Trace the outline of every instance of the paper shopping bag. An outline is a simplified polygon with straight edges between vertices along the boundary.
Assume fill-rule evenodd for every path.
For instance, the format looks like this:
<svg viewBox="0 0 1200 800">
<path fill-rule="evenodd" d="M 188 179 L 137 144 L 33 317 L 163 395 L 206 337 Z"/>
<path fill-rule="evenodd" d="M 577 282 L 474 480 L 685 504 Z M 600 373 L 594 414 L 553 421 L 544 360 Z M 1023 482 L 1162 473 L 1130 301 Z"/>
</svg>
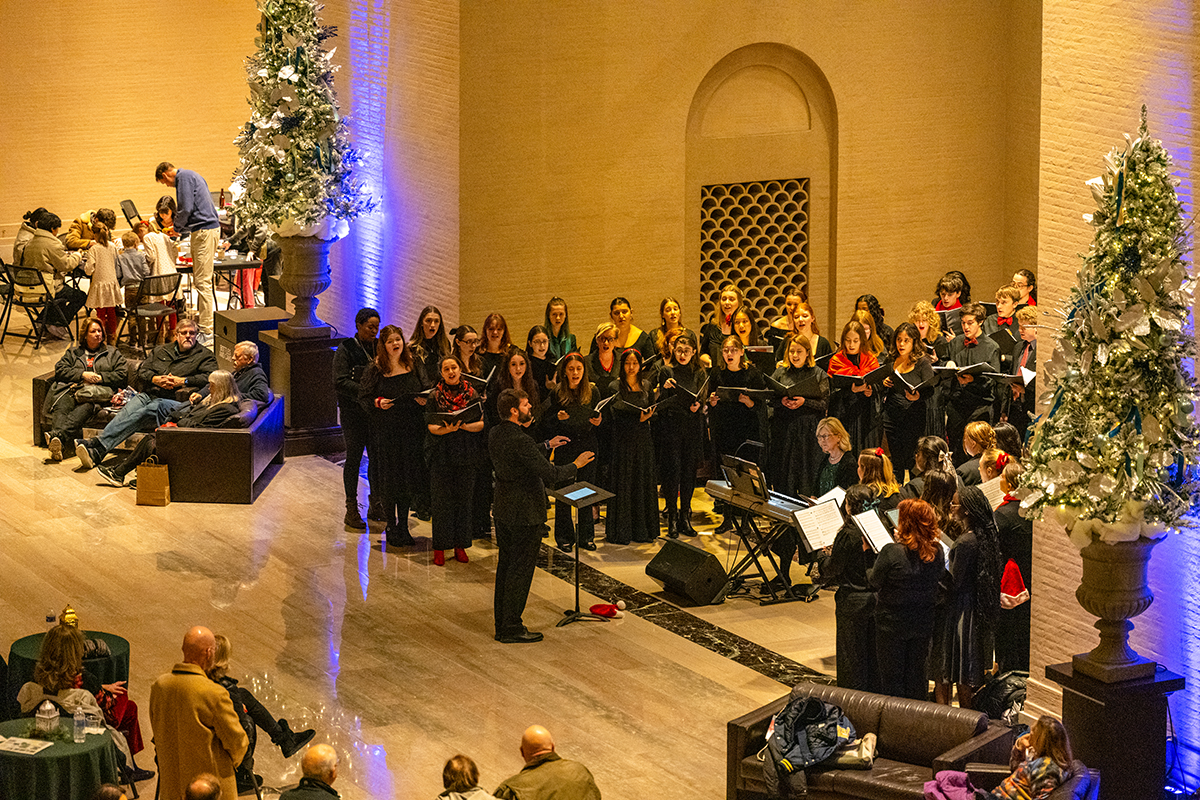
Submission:
<svg viewBox="0 0 1200 800">
<path fill-rule="evenodd" d="M 137 496 L 136 503 L 140 505 L 163 506 L 170 504 L 170 493 L 168 465 L 158 463 L 156 456 L 152 456 L 137 467 Z"/>
</svg>

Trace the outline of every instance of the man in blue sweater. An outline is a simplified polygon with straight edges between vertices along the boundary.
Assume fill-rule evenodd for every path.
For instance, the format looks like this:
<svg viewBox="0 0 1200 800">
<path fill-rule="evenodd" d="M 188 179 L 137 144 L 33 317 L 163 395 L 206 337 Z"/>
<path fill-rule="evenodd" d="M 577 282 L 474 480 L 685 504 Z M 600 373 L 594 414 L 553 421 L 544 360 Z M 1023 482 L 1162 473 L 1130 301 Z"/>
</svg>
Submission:
<svg viewBox="0 0 1200 800">
<path fill-rule="evenodd" d="M 180 234 L 189 233 L 200 328 L 200 343 L 210 347 L 213 343 L 213 314 L 214 298 L 212 285 L 215 254 L 219 243 L 220 225 L 218 215 L 207 182 L 194 171 L 177 168 L 169 162 L 162 162 L 156 167 L 155 178 L 157 182 L 176 189 L 177 210 L 174 217 L 174 228 Z"/>
</svg>

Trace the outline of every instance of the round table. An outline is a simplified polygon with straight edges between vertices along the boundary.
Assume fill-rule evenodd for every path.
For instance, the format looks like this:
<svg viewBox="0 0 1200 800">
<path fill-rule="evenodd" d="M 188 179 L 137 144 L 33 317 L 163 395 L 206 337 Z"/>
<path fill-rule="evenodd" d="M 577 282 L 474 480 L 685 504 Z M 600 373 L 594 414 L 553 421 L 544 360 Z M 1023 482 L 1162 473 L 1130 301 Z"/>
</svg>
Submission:
<svg viewBox="0 0 1200 800">
<path fill-rule="evenodd" d="M 33 755 L 18 754 L 0 751 L 0 796 L 11 798 L 34 798 L 49 800 L 87 800 L 103 782 L 119 782 L 119 773 L 116 749 L 110 734 L 106 731 L 102 734 L 88 734 L 83 743 L 57 742 Z M 0 737 L 23 737 L 32 719 L 17 719 L 0 723 Z M 60 718 L 61 730 L 71 732 L 73 724 L 72 718 Z"/>
<path fill-rule="evenodd" d="M 102 685 L 128 680 L 130 647 L 127 639 L 114 634 L 95 631 L 84 631 L 84 637 L 103 640 L 108 644 L 110 655 L 106 657 L 85 659 L 83 663 L 85 671 L 98 679 Z M 8 699 L 15 703 L 16 695 L 24 684 L 33 680 L 34 671 L 45 632 L 24 637 L 15 641 L 11 647 L 8 660 L 9 668 Z"/>
</svg>

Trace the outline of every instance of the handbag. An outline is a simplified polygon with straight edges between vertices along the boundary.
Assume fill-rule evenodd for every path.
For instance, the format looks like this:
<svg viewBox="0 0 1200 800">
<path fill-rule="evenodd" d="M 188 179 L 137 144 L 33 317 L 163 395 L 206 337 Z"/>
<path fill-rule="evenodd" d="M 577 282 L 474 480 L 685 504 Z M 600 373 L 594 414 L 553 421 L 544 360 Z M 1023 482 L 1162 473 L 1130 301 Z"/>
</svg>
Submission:
<svg viewBox="0 0 1200 800">
<path fill-rule="evenodd" d="M 112 400 L 115 393 L 111 387 L 100 384 L 85 384 L 74 391 L 74 397 L 77 403 L 107 403 Z"/>
<path fill-rule="evenodd" d="M 170 504 L 170 486 L 168 465 L 158 463 L 157 456 L 152 456 L 137 466 L 137 505 L 164 506 Z"/>
</svg>

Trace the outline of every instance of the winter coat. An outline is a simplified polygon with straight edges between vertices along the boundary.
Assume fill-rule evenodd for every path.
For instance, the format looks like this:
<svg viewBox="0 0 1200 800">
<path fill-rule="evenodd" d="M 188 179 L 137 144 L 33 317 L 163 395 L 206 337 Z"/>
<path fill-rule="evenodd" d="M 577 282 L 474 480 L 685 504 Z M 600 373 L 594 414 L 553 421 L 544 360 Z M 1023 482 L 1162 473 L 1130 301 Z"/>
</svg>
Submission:
<svg viewBox="0 0 1200 800">
<path fill-rule="evenodd" d="M 85 346 L 78 345 L 67 350 L 55 365 L 54 380 L 46 397 L 44 412 L 50 414 L 57 401 L 68 391 L 73 391 L 83 385 L 83 372 L 91 371 L 101 375 L 101 385 L 108 386 L 116 392 L 125 387 L 128 381 L 128 369 L 125 357 L 113 346 L 105 346 L 95 358 L 90 370 L 87 365 L 88 352 Z"/>
<path fill-rule="evenodd" d="M 52 292 L 57 293 L 62 286 L 62 276 L 71 272 L 82 263 L 83 255 L 80 251 L 68 253 L 60 240 L 48 231 L 37 230 L 26 246 L 23 255 L 23 267 L 37 269 L 46 275 L 46 280 Z"/>
<path fill-rule="evenodd" d="M 767 735 L 768 758 L 764 762 L 764 778 L 771 796 L 782 796 L 790 788 L 802 789 L 806 786 L 805 782 L 790 779 L 799 777 L 807 767 L 822 762 L 834 754 L 839 747 L 857 738 L 853 724 L 838 707 L 814 697 L 793 698 L 773 719 Z"/>
</svg>

